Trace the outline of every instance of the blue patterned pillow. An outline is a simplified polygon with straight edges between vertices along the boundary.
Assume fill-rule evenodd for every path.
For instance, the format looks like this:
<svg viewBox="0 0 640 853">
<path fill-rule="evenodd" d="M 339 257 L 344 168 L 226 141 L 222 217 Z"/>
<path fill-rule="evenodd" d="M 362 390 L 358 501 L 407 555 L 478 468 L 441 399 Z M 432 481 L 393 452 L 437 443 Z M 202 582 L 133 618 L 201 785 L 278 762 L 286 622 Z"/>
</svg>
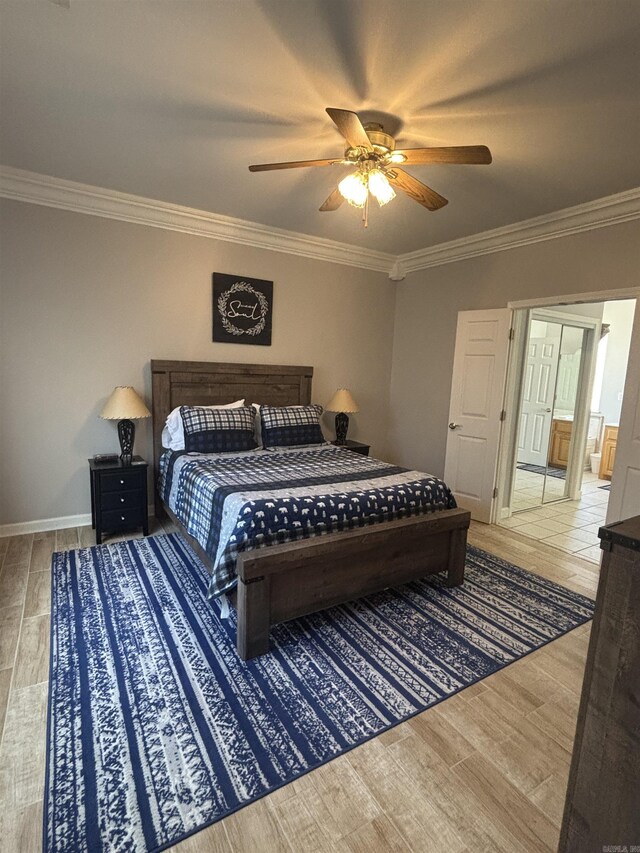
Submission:
<svg viewBox="0 0 640 853">
<path fill-rule="evenodd" d="M 180 411 L 184 427 L 185 450 L 189 452 L 212 453 L 251 450 L 256 448 L 254 429 L 255 421 L 255 410 L 249 407 L 240 407 L 233 409 L 213 409 L 202 407 L 193 407 L 181 406 Z"/>
<path fill-rule="evenodd" d="M 287 407 L 277 407 L 262 405 L 260 409 L 262 437 L 264 447 L 291 446 L 323 443 L 325 440 L 319 422 L 319 418 L 323 411 L 322 406 L 318 405 Z"/>
</svg>

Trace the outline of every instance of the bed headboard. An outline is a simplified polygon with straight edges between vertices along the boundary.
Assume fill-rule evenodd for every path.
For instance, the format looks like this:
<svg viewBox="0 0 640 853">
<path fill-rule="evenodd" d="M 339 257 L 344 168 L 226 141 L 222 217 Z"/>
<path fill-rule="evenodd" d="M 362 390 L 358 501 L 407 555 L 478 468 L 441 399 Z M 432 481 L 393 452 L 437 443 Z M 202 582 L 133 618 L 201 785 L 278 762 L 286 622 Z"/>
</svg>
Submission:
<svg viewBox="0 0 640 853">
<path fill-rule="evenodd" d="M 300 366 L 157 360 L 151 360 L 154 463 L 154 471 L 157 476 L 159 459 L 162 452 L 161 433 L 168 414 L 176 407 L 182 405 L 222 405 L 245 397 L 247 406 L 253 403 L 277 405 L 308 405 L 311 401 L 311 388 L 313 368 Z"/>
</svg>

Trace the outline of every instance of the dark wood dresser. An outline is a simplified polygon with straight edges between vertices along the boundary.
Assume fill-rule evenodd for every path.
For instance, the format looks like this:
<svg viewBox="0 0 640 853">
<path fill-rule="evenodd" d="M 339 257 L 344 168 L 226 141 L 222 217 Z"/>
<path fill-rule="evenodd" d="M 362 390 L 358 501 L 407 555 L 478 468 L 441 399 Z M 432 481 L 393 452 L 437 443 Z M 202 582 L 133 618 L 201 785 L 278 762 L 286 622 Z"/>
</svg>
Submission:
<svg viewBox="0 0 640 853">
<path fill-rule="evenodd" d="M 602 565 L 580 705 L 559 848 L 560 853 L 600 853 L 604 850 L 640 850 L 640 515 L 599 529 L 603 552 Z"/>
</svg>

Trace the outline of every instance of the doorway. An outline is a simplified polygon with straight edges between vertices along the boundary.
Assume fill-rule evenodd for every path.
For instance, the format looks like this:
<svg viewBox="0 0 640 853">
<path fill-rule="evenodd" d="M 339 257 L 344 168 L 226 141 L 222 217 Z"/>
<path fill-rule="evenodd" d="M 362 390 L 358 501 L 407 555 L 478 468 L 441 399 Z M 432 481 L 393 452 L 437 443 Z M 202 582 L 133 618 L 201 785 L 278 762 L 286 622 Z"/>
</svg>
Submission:
<svg viewBox="0 0 640 853">
<path fill-rule="evenodd" d="M 472 520 L 491 524 L 500 523 L 511 526 L 533 520 L 534 511 L 551 520 L 558 509 L 581 511 L 580 503 L 590 506 L 605 502 L 606 523 L 637 515 L 640 510 L 640 312 L 635 311 L 635 303 L 640 294 L 640 287 L 511 302 L 504 308 L 459 311 L 455 341 L 445 459 L 445 479 L 460 506 L 471 511 Z M 625 323 L 613 319 L 610 327 L 627 325 L 626 350 L 622 360 L 618 357 L 625 347 L 610 347 L 606 362 L 625 362 L 614 381 L 599 381 L 598 365 L 603 347 L 598 343 L 593 397 L 604 402 L 591 401 L 591 412 L 602 410 L 605 416 L 603 432 L 598 436 L 589 435 L 591 421 L 588 402 L 576 402 L 576 418 L 571 430 L 585 439 L 569 441 L 569 459 L 586 451 L 586 440 L 599 441 L 595 456 L 600 451 L 605 483 L 593 483 L 594 494 L 589 498 L 585 495 L 589 474 L 578 465 L 570 463 L 566 470 L 566 498 L 531 509 L 529 518 L 515 518 L 510 505 L 516 462 L 516 443 L 519 424 L 517 416 L 523 376 L 524 350 L 527 334 L 527 311 L 532 309 L 584 311 L 586 305 L 601 302 L 607 312 L 627 302 Z M 612 403 L 617 406 L 617 413 L 606 415 L 605 401 L 610 411 Z M 601 485 L 611 488 L 609 496 L 604 495 L 608 488 L 595 492 Z"/>
<path fill-rule="evenodd" d="M 503 495 L 496 522 L 522 534 L 595 562 L 600 559 L 598 529 L 606 522 L 614 456 L 625 382 L 636 299 L 580 305 L 586 316 L 571 315 L 560 307 L 520 310 L 520 346 L 515 346 L 512 355 L 511 399 L 517 404 L 510 428 L 503 437 L 502 450 L 508 461 L 503 470 Z"/>
</svg>

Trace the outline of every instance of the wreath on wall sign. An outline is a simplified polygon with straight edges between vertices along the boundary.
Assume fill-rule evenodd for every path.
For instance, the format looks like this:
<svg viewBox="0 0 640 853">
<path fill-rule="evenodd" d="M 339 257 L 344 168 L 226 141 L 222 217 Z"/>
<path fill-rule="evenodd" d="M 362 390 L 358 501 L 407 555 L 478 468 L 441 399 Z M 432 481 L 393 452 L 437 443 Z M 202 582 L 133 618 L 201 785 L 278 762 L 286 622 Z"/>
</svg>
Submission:
<svg viewBox="0 0 640 853">
<path fill-rule="evenodd" d="M 252 336 L 260 334 L 265 328 L 268 305 L 266 297 L 246 282 L 238 282 L 234 284 L 218 298 L 218 307 L 223 327 L 230 334 L 238 336 L 244 334 Z M 256 325 L 250 328 L 246 329 L 239 328 L 228 319 L 227 312 L 227 306 L 229 298 L 233 293 L 245 292 L 249 293 L 257 299 L 260 306 L 261 315 L 260 319 Z"/>
</svg>

